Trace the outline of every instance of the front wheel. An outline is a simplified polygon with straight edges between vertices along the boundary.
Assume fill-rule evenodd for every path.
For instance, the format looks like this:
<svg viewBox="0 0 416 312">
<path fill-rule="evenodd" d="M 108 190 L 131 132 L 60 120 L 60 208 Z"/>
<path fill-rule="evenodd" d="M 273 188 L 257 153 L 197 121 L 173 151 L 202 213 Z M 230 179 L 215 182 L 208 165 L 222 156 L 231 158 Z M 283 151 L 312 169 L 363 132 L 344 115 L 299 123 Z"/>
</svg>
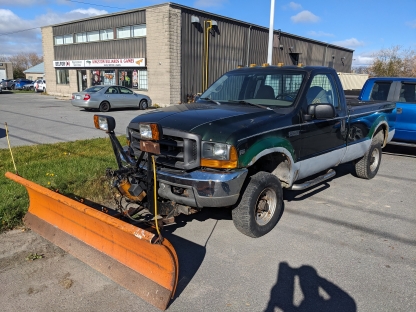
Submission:
<svg viewBox="0 0 416 312">
<path fill-rule="evenodd" d="M 143 100 L 145 99 L 141 100 L 139 104 L 139 108 L 142 110 L 146 110 L 148 108 L 148 104 L 147 100 Z"/>
<path fill-rule="evenodd" d="M 234 224 L 240 232 L 248 236 L 256 238 L 265 235 L 273 229 L 277 223 L 283 211 L 283 193 L 280 181 L 276 176 L 266 172 L 259 172 L 252 176 L 251 176 L 248 184 L 238 204 L 232 211 L 232 216 Z"/>
</svg>

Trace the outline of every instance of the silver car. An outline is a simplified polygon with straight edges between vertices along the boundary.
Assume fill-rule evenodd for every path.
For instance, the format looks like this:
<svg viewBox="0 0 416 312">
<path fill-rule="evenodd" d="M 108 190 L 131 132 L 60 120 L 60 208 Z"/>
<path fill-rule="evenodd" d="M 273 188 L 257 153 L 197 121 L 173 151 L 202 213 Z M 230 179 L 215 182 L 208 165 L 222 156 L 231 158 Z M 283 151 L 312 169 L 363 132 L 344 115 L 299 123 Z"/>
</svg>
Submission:
<svg viewBox="0 0 416 312">
<path fill-rule="evenodd" d="M 142 109 L 145 109 L 151 106 L 151 100 L 148 96 L 136 93 L 135 93 L 130 89 L 125 87 L 114 85 L 98 85 L 86 89 L 81 92 L 73 93 L 71 102 L 73 106 L 84 108 L 86 110 L 92 110 L 97 109 L 103 112 L 107 112 L 113 108 L 125 108 L 134 107 Z"/>
</svg>

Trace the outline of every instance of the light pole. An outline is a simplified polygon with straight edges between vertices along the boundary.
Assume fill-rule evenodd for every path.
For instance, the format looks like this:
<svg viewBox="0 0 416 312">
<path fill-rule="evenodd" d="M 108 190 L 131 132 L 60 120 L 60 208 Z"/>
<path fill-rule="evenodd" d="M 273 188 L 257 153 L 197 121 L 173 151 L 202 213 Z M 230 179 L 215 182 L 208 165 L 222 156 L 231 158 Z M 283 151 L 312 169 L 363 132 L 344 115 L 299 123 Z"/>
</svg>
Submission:
<svg viewBox="0 0 416 312">
<path fill-rule="evenodd" d="M 269 35 L 268 50 L 268 55 L 267 62 L 270 66 L 272 64 L 272 60 L 273 42 L 273 38 L 274 20 L 274 8 L 275 0 L 271 0 L 270 19 Z"/>
</svg>

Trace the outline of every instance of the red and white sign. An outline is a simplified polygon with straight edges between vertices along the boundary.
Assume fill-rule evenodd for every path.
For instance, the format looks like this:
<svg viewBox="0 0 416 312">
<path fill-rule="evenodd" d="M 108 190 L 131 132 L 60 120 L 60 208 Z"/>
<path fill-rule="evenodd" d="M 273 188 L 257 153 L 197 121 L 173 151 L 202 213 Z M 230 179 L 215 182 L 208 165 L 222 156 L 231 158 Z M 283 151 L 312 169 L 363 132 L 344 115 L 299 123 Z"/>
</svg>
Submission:
<svg viewBox="0 0 416 312">
<path fill-rule="evenodd" d="M 73 67 L 87 67 L 91 68 L 108 67 L 145 67 L 146 65 L 145 58 L 123 58 L 119 59 L 101 59 L 79 60 L 70 60 L 54 61 L 53 64 L 54 67 L 64 67 L 68 68 Z"/>
<path fill-rule="evenodd" d="M 84 60 L 64 60 L 60 61 L 54 61 L 53 64 L 54 67 L 84 67 Z"/>
</svg>

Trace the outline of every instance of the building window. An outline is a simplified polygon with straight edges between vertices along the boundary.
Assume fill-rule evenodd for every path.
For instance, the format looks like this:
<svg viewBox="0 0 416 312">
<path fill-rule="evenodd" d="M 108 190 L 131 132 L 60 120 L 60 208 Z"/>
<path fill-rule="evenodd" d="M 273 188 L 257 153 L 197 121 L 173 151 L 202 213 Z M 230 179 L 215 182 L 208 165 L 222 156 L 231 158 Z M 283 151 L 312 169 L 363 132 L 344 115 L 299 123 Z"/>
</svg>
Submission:
<svg viewBox="0 0 416 312">
<path fill-rule="evenodd" d="M 117 28 L 117 38 L 130 38 L 131 36 L 130 30 L 130 26 L 126 26 L 128 27 L 123 27 Z"/>
<path fill-rule="evenodd" d="M 77 33 L 76 36 L 76 42 L 79 43 L 87 42 L 87 36 L 86 32 L 82 32 L 84 33 Z"/>
<path fill-rule="evenodd" d="M 70 35 L 66 35 L 62 36 L 65 38 L 63 38 L 64 40 L 64 44 L 72 44 L 73 42 L 73 36 L 71 33 Z"/>
<path fill-rule="evenodd" d="M 147 90 L 148 88 L 147 71 L 146 69 L 141 69 L 139 70 L 135 69 L 133 70 L 119 70 L 119 85 L 130 88 L 141 90 Z"/>
<path fill-rule="evenodd" d="M 147 69 L 143 69 L 138 71 L 138 87 L 136 87 L 140 90 L 148 90 L 148 84 Z"/>
<path fill-rule="evenodd" d="M 122 39 L 122 38 L 126 38 L 137 37 L 146 36 L 146 25 L 144 24 L 140 25 L 137 25 L 121 27 L 116 29 L 117 33 L 117 38 Z"/>
<path fill-rule="evenodd" d="M 87 32 L 87 41 L 89 42 L 98 41 L 100 40 L 100 36 L 99 31 L 90 31 L 92 32 Z"/>
<path fill-rule="evenodd" d="M 55 43 L 55 45 L 62 45 L 64 43 L 64 39 L 63 36 L 56 36 L 54 37 Z"/>
<path fill-rule="evenodd" d="M 57 84 L 69 84 L 69 70 L 65 69 L 59 69 L 57 70 L 56 71 L 56 80 Z"/>
<path fill-rule="evenodd" d="M 133 32 L 133 37 L 147 36 L 146 35 L 146 25 L 144 24 L 142 25 L 138 25 L 132 26 Z"/>
<path fill-rule="evenodd" d="M 107 29 L 105 30 L 100 30 L 100 40 L 107 40 L 114 39 L 114 36 L 113 29 Z"/>
</svg>

